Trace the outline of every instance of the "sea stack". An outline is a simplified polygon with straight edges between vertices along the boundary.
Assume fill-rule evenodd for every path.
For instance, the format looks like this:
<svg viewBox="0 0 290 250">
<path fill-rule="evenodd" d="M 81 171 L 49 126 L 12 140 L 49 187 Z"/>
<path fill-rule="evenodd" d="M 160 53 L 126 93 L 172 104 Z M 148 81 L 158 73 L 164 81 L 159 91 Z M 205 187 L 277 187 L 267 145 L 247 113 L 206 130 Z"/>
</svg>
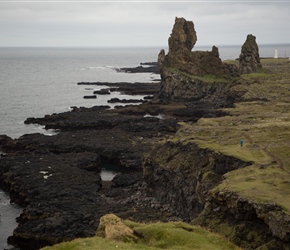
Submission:
<svg viewBox="0 0 290 250">
<path fill-rule="evenodd" d="M 218 47 L 213 46 L 211 51 L 191 51 L 197 41 L 197 37 L 193 21 L 188 21 L 183 18 L 177 18 L 176 16 L 172 32 L 168 40 L 169 50 L 166 56 L 164 50 L 161 50 L 158 58 L 159 66 L 163 66 L 173 68 L 189 74 L 197 76 L 201 76 L 209 74 L 218 75 L 222 75 L 225 73 L 225 69 L 219 56 Z"/>
<path fill-rule="evenodd" d="M 239 57 L 239 68 L 240 74 L 247 74 L 251 73 L 256 72 L 262 67 L 260 60 L 259 52 L 259 48 L 256 42 L 256 37 L 251 34 L 247 35 L 247 38 L 241 49 L 241 53 Z"/>
</svg>

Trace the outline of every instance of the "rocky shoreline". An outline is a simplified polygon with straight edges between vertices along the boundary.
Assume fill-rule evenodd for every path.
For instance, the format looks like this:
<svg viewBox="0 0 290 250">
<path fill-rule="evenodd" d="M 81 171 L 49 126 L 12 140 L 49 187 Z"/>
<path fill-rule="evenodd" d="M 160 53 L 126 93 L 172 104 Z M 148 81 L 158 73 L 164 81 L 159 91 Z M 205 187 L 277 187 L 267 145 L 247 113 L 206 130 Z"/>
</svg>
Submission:
<svg viewBox="0 0 290 250">
<path fill-rule="evenodd" d="M 186 120 L 195 121 L 202 117 L 211 117 L 225 115 L 212 105 L 211 100 L 186 103 L 169 103 L 157 98 L 161 83 L 107 83 L 101 82 L 77 84 L 88 85 L 109 86 L 108 92 L 116 91 L 132 95 L 146 95 L 142 105 L 129 105 L 112 109 L 108 106 L 96 106 L 91 108 L 75 107 L 70 111 L 57 114 L 47 115 L 42 118 L 27 118 L 24 124 L 37 124 L 42 125 L 47 129 L 51 129 L 60 132 L 52 137 L 41 134 L 30 134 L 24 135 L 17 139 L 12 139 L 4 135 L 0 136 L 0 148 L 4 153 L 0 159 L 0 187 L 10 194 L 11 200 L 23 207 L 23 212 L 17 220 L 19 224 L 9 239 L 10 243 L 22 249 L 38 249 L 44 246 L 80 237 L 86 237 L 94 235 L 98 225 L 100 217 L 108 213 L 114 213 L 120 217 L 144 222 L 155 221 L 172 221 L 176 220 L 189 221 L 193 218 L 192 214 L 170 206 L 170 202 L 158 200 L 148 187 L 148 172 L 144 174 L 144 155 L 152 154 L 153 148 L 161 141 L 175 133 L 179 127 L 178 122 Z M 107 164 L 113 164 L 122 172 L 111 181 L 103 181 L 100 176 L 101 168 Z M 203 207 L 201 202 L 199 210 Z"/>
<path fill-rule="evenodd" d="M 91 108 L 73 107 L 71 111 L 57 114 L 46 115 L 41 118 L 27 118 L 25 124 L 41 124 L 47 129 L 53 129 L 59 132 L 55 135 L 29 134 L 13 139 L 5 135 L 0 135 L 0 149 L 3 153 L 0 159 L 0 187 L 9 193 L 12 201 L 23 207 L 23 212 L 17 220 L 19 224 L 8 241 L 18 249 L 32 250 L 81 237 L 95 236 L 101 216 L 112 213 L 123 219 L 130 219 L 137 222 L 176 221 L 190 222 L 205 226 L 224 235 L 236 244 L 246 249 L 288 249 L 290 239 L 289 216 L 276 203 L 259 203 L 242 197 L 230 190 L 217 188 L 226 179 L 225 174 L 246 169 L 253 161 L 230 156 L 206 147 L 199 146 L 195 137 L 205 138 L 209 134 L 217 140 L 222 139 L 230 127 L 226 127 L 218 139 L 217 136 L 219 123 L 206 118 L 229 117 L 234 115 L 220 109 L 232 107 L 237 102 L 258 101 L 262 107 L 268 100 L 252 91 L 249 95 L 247 89 L 256 82 L 239 77 L 239 72 L 246 68 L 248 72 L 256 68 L 255 59 L 248 65 L 241 59 L 243 68 L 238 69 L 237 65 L 226 65 L 219 59 L 218 50 L 215 46 L 211 52 L 200 52 L 191 54 L 191 50 L 196 41 L 196 34 L 192 23 L 178 17 L 169 40 L 169 54 L 161 51 L 159 55 L 159 63 L 161 75 L 161 83 L 77 83 L 84 85 L 109 86 L 109 92 L 116 91 L 132 95 L 147 95 L 142 104 L 121 106 L 112 109 L 108 106 L 96 106 Z M 100 173 L 102 168 L 108 164 L 118 168 L 120 173 L 115 176 L 112 181 L 102 180 Z M 233 119 L 231 126 L 243 124 L 243 121 Z M 247 43 L 247 57 L 253 57 Z M 260 169 L 266 169 L 269 164 L 256 166 Z M 196 126 L 203 119 L 204 126 Z M 97 94 L 109 94 L 105 90 Z M 191 62 L 192 58 L 200 58 Z M 211 67 L 206 66 L 209 61 Z M 138 66 L 136 70 L 143 70 Z"/>
<path fill-rule="evenodd" d="M 85 108 L 76 108 L 71 111 L 58 114 L 47 115 L 42 118 L 30 118 L 25 121 L 26 124 L 33 123 L 44 125 L 46 129 L 54 129 L 59 131 L 58 135 L 50 136 L 39 134 L 28 134 L 14 140 L 4 135 L 0 138 L 1 150 L 7 154 L 0 158 L 0 184 L 2 189 L 10 193 L 11 201 L 23 206 L 23 212 L 17 220 L 19 224 L 8 241 L 22 249 L 38 249 L 43 246 L 53 244 L 78 237 L 94 236 L 100 217 L 107 213 L 114 213 L 122 218 L 129 218 L 137 221 L 178 220 L 189 221 L 191 217 L 176 209 L 171 209 L 167 203 L 157 201 L 154 195 L 149 194 L 146 181 L 143 176 L 143 155 L 149 153 L 155 145 L 159 141 L 175 133 L 178 128 L 178 122 L 187 110 L 185 106 L 182 110 L 179 104 L 167 111 L 168 106 L 164 104 L 158 105 L 151 102 L 137 106 L 129 106 L 112 110 L 101 107 Z M 100 177 L 101 168 L 106 163 L 115 164 L 122 173 L 118 175 L 111 181 L 102 181 Z M 153 116 L 161 112 L 166 118 L 160 119 Z"/>
</svg>

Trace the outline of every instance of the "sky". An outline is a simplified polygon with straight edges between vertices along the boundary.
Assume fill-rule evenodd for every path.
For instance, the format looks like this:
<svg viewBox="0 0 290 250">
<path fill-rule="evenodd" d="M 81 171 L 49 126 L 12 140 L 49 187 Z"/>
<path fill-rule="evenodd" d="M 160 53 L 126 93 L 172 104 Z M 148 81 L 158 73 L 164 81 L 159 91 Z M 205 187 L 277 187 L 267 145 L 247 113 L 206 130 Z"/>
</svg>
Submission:
<svg viewBox="0 0 290 250">
<path fill-rule="evenodd" d="M 290 33 L 289 29 L 290 17 L 290 0 L 284 1 L 257 1 L 251 0 L 205 1 L 169 1 L 159 0 L 123 1 L 119 0 L 113 1 L 100 1 L 38 0 L 32 1 L 16 0 L 0 0 L 0 46 L 166 46 L 174 24 L 175 17 L 183 17 L 187 20 L 193 21 L 197 36 L 197 45 L 201 46 L 214 45 L 242 45 L 249 33 L 254 35 L 258 44 L 285 43 L 290 43 Z"/>
</svg>

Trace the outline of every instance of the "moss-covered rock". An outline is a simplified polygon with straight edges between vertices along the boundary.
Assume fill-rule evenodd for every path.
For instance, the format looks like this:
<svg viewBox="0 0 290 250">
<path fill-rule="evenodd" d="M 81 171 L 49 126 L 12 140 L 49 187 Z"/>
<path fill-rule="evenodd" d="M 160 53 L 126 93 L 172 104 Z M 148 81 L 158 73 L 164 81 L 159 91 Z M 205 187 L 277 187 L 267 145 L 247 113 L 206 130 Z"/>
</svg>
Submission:
<svg viewBox="0 0 290 250">
<path fill-rule="evenodd" d="M 109 214 L 105 215 L 100 218 L 100 222 L 97 231 L 96 235 L 107 239 L 112 240 L 127 242 L 133 242 L 137 240 L 138 238 L 134 234 L 132 229 L 124 224 L 120 218 L 113 214 Z"/>
</svg>

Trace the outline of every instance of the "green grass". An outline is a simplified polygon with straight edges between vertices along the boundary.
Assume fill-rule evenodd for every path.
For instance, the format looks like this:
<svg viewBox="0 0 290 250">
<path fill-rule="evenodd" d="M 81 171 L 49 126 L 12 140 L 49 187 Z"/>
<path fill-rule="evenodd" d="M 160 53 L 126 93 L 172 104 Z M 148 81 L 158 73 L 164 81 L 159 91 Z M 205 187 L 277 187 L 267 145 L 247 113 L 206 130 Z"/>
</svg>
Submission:
<svg viewBox="0 0 290 250">
<path fill-rule="evenodd" d="M 216 234 L 210 232 L 197 226 L 192 226 L 192 225 L 180 222 L 142 224 L 129 221 L 124 221 L 125 224 L 131 228 L 140 236 L 142 235 L 138 243 L 128 243 L 113 241 L 98 237 L 84 238 L 58 244 L 54 246 L 42 248 L 45 250 L 99 250 L 123 249 L 129 250 L 142 249 L 146 250 L 153 249 L 158 250 L 156 249 L 195 250 L 238 250 L 240 248 L 227 241 L 227 240 Z"/>
<path fill-rule="evenodd" d="M 234 191 L 247 198 L 259 202 L 274 202 L 283 208 L 286 212 L 290 213 L 290 181 L 290 123 L 288 113 L 283 112 L 288 109 L 278 107 L 274 105 L 261 105 L 245 103 L 240 103 L 233 111 L 234 115 L 220 118 L 203 118 L 199 120 L 197 124 L 184 123 L 180 123 L 181 128 L 173 139 L 184 143 L 193 142 L 197 143 L 202 148 L 208 148 L 226 155 L 233 156 L 247 162 L 253 162 L 252 166 L 230 172 L 225 175 L 226 179 L 218 188 L 221 189 L 225 188 Z M 244 140 L 243 148 L 239 144 L 240 139 Z"/>
<path fill-rule="evenodd" d="M 289 197 L 290 195 L 290 186 L 289 175 L 285 174 L 285 171 L 275 166 L 270 166 L 263 168 L 258 167 L 255 165 L 253 165 L 237 171 L 230 172 L 225 175 L 226 179 L 221 185 L 217 187 L 220 190 L 228 188 L 232 191 L 240 193 L 245 197 L 252 198 L 254 197 L 254 200 L 264 203 L 274 202 L 282 208 L 284 209 L 284 211 L 289 213 L 290 203 Z"/>
<path fill-rule="evenodd" d="M 173 73 L 177 73 L 181 75 L 182 76 L 194 81 L 201 81 L 205 83 L 228 83 L 231 82 L 227 79 L 223 77 L 219 77 L 214 75 L 206 74 L 208 75 L 200 76 L 192 75 L 182 71 L 175 68 L 167 68 L 168 71 Z"/>
</svg>

